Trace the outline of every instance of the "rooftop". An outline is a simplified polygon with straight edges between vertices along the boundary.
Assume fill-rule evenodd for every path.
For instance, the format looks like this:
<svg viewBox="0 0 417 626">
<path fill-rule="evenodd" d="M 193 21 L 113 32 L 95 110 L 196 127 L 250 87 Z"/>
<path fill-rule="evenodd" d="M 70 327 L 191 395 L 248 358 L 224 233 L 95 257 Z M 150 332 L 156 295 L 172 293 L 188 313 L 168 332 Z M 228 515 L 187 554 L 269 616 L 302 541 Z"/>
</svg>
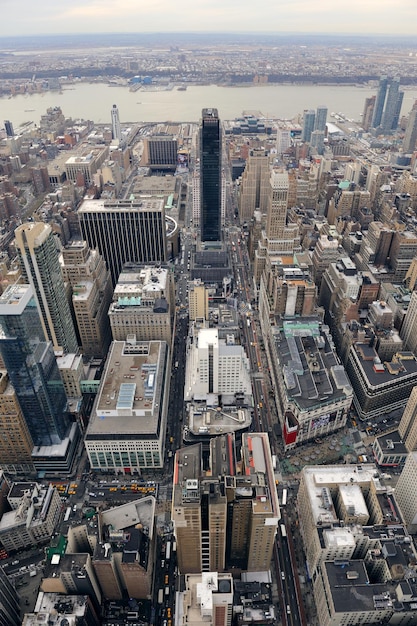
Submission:
<svg viewBox="0 0 417 626">
<path fill-rule="evenodd" d="M 168 350 L 167 343 L 158 341 L 144 342 L 134 342 L 115 341 L 112 343 L 87 431 L 87 439 L 93 439 L 105 435 L 127 434 L 158 436 L 159 431 L 160 413 L 163 404 L 164 382 L 167 364 Z"/>
</svg>

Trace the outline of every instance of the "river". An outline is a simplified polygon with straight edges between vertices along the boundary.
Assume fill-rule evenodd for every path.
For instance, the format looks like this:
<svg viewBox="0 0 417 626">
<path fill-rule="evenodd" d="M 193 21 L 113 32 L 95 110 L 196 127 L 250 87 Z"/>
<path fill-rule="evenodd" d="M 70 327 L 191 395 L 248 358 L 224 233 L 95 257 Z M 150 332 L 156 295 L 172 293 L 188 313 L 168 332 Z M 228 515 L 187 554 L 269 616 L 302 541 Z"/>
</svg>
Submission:
<svg viewBox="0 0 417 626">
<path fill-rule="evenodd" d="M 0 124 L 5 120 L 11 120 L 15 128 L 24 122 L 34 121 L 37 125 L 48 107 L 60 106 L 66 117 L 77 119 L 90 119 L 97 123 L 110 123 L 110 111 L 114 103 L 118 105 L 121 124 L 132 122 L 182 121 L 187 122 L 198 122 L 203 107 L 217 108 L 221 119 L 230 120 L 241 115 L 243 111 L 260 111 L 266 117 L 291 119 L 304 110 L 323 105 L 327 106 L 329 112 L 341 112 L 347 117 L 359 122 L 366 97 L 376 94 L 376 90 L 367 87 L 316 85 L 281 85 L 226 87 L 214 85 L 202 86 L 188 86 L 186 91 L 168 90 L 131 92 L 127 87 L 112 87 L 104 83 L 64 85 L 62 92 L 49 91 L 41 94 L 23 95 L 0 99 Z M 406 89 L 402 109 L 402 114 L 408 114 L 417 98 L 417 88 Z"/>
</svg>

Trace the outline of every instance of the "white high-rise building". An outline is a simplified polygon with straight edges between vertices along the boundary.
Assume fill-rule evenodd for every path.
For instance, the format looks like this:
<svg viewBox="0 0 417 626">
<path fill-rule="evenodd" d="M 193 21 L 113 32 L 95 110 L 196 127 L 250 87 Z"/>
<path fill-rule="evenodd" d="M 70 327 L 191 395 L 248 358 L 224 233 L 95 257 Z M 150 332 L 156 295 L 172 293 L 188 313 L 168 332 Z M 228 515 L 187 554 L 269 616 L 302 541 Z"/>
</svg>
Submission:
<svg viewBox="0 0 417 626">
<path fill-rule="evenodd" d="M 277 142 L 276 147 L 278 156 L 282 156 L 289 148 L 291 144 L 291 134 L 289 129 L 285 129 L 277 128 Z"/>
<path fill-rule="evenodd" d="M 189 345 L 187 360 L 185 394 L 185 400 L 189 401 L 198 397 L 205 397 L 210 394 L 234 394 L 239 392 L 251 395 L 250 365 L 248 358 L 242 346 L 235 342 L 233 334 L 228 335 L 226 339 L 221 339 L 217 328 L 199 328 L 195 326 L 193 340 Z"/>
<path fill-rule="evenodd" d="M 114 104 L 111 111 L 112 133 L 112 135 L 113 139 L 121 140 L 121 128 L 118 108 L 116 104 Z"/>
</svg>

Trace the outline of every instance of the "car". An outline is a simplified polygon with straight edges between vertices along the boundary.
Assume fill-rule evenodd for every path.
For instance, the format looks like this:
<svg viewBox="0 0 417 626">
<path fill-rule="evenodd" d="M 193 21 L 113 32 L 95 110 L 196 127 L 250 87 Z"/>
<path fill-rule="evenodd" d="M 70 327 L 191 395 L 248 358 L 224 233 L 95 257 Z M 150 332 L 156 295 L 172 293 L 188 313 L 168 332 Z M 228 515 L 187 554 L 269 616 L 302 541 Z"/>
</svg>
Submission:
<svg viewBox="0 0 417 626">
<path fill-rule="evenodd" d="M 104 495 L 105 497 L 105 493 L 103 492 L 98 492 L 98 495 L 103 497 Z"/>
<path fill-rule="evenodd" d="M 281 576 L 282 580 L 285 580 L 285 575 L 284 571 L 281 571 Z"/>
<path fill-rule="evenodd" d="M 291 614 L 291 610 L 289 605 L 287 604 L 286 610 L 287 614 Z"/>
<path fill-rule="evenodd" d="M 91 497 L 96 497 L 96 494 L 92 492 L 89 492 L 88 496 L 89 495 Z"/>
<path fill-rule="evenodd" d="M 15 560 L 13 561 L 12 561 L 11 565 L 15 565 L 19 564 L 20 561 L 19 560 Z"/>
</svg>

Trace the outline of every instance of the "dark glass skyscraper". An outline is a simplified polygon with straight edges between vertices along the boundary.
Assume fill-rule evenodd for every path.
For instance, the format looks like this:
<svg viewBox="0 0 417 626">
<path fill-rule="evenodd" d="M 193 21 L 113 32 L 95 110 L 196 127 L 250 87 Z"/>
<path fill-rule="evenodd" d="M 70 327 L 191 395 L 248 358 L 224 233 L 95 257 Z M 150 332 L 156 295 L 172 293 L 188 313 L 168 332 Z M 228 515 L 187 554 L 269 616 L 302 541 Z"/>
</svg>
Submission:
<svg viewBox="0 0 417 626">
<path fill-rule="evenodd" d="M 381 122 L 381 128 L 382 132 L 389 134 L 390 131 L 395 130 L 398 124 L 401 107 L 403 99 L 404 93 L 399 91 L 400 82 L 400 78 L 394 78 L 391 82 L 388 91 L 384 111 Z"/>
<path fill-rule="evenodd" d="M 378 129 L 379 133 L 388 134 L 397 128 L 404 94 L 404 92 L 399 91 L 400 79 L 398 78 L 389 79 L 385 76 L 380 78 L 374 109 L 371 127 L 374 129 Z"/>
<path fill-rule="evenodd" d="M 221 131 L 220 122 L 217 109 L 211 109 L 207 108 L 202 110 L 202 120 L 200 132 L 200 206 L 201 240 L 204 242 L 215 241 L 221 241 Z"/>
<path fill-rule="evenodd" d="M 30 285 L 16 285 L 9 286 L 0 297 L 0 351 L 33 441 L 36 446 L 51 445 L 59 443 L 66 435 L 69 423 L 65 410 L 67 400 L 62 380 L 58 368 L 51 342 L 45 340 L 44 332 L 33 291 Z"/>
<path fill-rule="evenodd" d="M 301 137 L 302 141 L 306 142 L 310 142 L 311 137 L 311 133 L 315 130 L 315 124 L 316 114 L 314 110 L 305 110 L 303 117 L 303 127 Z"/>
<path fill-rule="evenodd" d="M 384 76 L 380 78 L 379 85 L 374 108 L 372 122 L 371 124 L 372 128 L 378 128 L 381 123 L 382 117 L 385 101 L 388 85 L 388 77 Z"/>
</svg>

